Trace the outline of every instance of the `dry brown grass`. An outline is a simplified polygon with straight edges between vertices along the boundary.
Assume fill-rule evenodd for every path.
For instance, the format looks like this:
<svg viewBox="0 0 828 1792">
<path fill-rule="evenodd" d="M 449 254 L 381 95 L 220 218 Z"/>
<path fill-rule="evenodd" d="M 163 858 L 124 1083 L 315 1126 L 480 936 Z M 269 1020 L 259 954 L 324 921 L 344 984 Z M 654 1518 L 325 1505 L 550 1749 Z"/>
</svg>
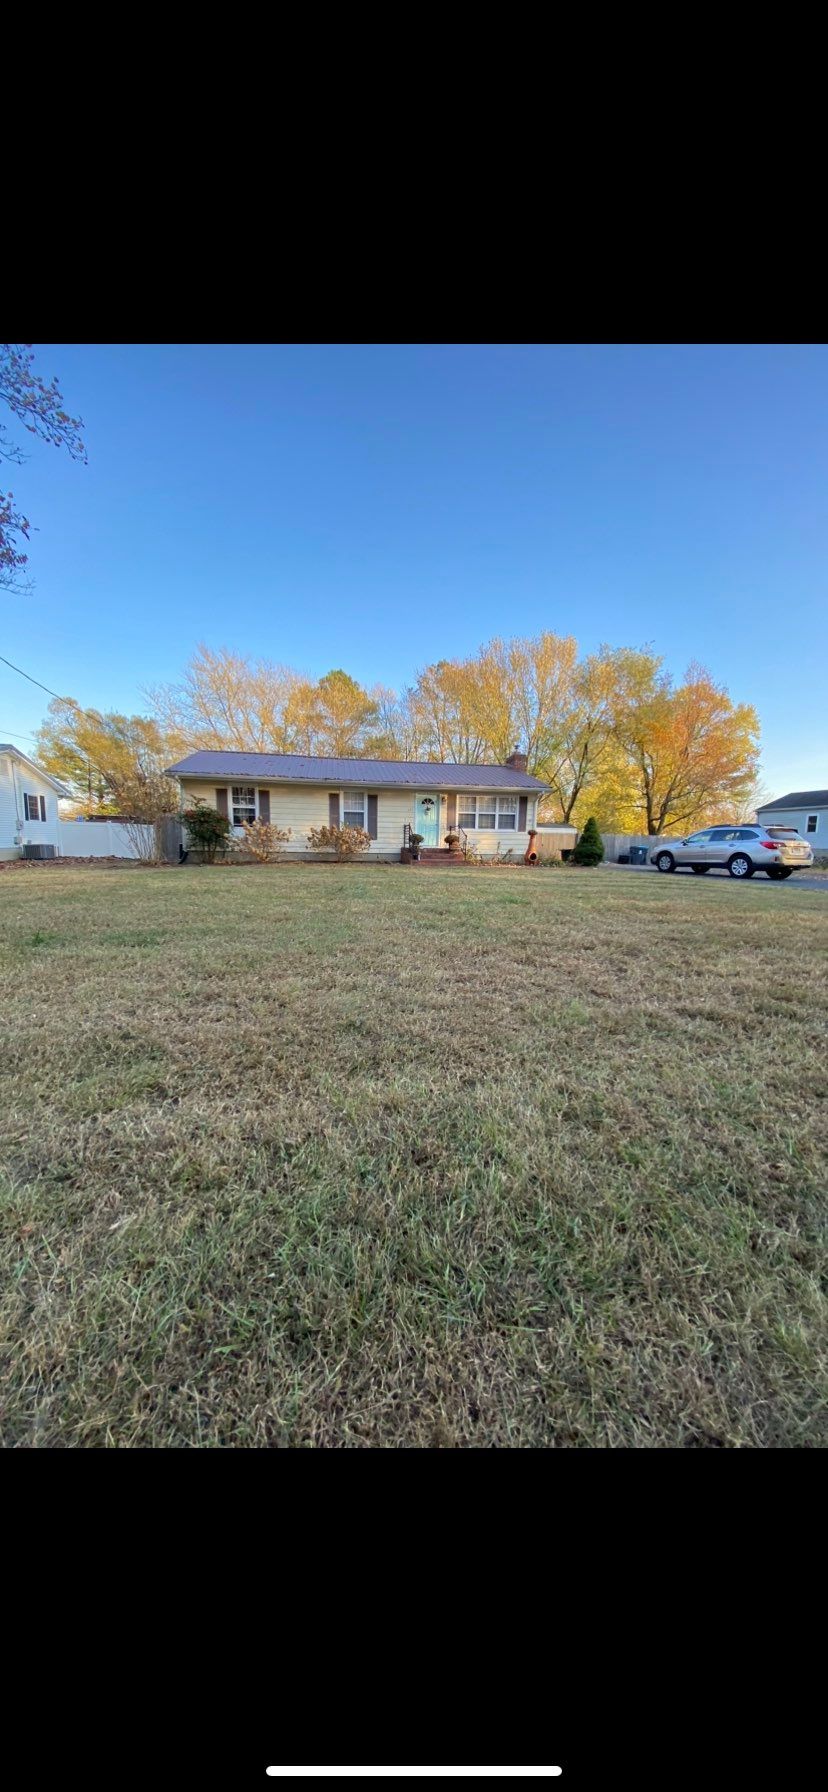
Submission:
<svg viewBox="0 0 828 1792">
<path fill-rule="evenodd" d="M 0 1167 L 3 1267 L 0 1422 L 6 1445 L 263 1445 L 817 1446 L 826 1443 L 825 1215 L 828 1075 L 828 905 L 822 894 L 612 871 L 515 874 L 297 866 L 128 872 L 36 868 L 0 879 L 0 932 L 4 998 Z"/>
</svg>

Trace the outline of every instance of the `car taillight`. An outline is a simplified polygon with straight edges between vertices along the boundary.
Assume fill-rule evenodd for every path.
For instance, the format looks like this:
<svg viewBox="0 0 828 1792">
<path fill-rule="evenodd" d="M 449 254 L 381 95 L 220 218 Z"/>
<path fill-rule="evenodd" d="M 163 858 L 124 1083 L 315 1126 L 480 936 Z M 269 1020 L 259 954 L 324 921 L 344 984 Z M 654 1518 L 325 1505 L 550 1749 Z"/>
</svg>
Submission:
<svg viewBox="0 0 828 1792">
<path fill-rule="evenodd" d="M 762 848 L 770 850 L 778 850 L 781 843 L 779 841 L 767 840 L 761 840 L 759 844 Z"/>
</svg>

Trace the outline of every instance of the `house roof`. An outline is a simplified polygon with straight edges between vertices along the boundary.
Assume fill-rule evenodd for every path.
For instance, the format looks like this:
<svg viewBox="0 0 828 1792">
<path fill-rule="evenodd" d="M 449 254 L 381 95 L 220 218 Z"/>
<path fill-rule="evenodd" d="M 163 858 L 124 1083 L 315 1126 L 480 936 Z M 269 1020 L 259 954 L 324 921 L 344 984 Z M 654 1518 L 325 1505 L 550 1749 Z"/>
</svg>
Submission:
<svg viewBox="0 0 828 1792">
<path fill-rule="evenodd" d="M 168 775 L 182 777 L 263 779 L 267 781 L 310 782 L 321 784 L 371 786 L 412 786 L 427 790 L 442 786 L 452 790 L 477 790 L 542 791 L 548 788 L 539 779 L 505 766 L 387 760 L 199 750 L 168 768 Z"/>
<path fill-rule="evenodd" d="M 803 808 L 828 808 L 828 789 L 801 791 L 789 793 L 771 802 L 764 803 L 757 808 L 757 814 L 781 810 Z"/>
<path fill-rule="evenodd" d="M 35 761 L 12 744 L 0 742 L 0 755 L 8 755 L 30 768 L 43 780 L 47 782 L 57 793 L 61 797 L 68 798 L 71 793 L 61 782 L 46 771 Z"/>
</svg>

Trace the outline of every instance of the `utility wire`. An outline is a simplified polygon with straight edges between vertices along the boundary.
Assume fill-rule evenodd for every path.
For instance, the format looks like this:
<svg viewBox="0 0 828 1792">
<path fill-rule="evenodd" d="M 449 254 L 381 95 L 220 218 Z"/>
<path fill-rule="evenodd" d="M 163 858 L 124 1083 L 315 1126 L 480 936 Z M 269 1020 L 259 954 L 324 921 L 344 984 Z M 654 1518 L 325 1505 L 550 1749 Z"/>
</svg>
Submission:
<svg viewBox="0 0 828 1792">
<path fill-rule="evenodd" d="M 47 692 L 50 696 L 59 698 L 59 694 L 44 685 L 39 681 L 6 659 L 5 656 L 0 655 L 0 661 L 5 664 L 25 678 L 30 682 Z"/>
<path fill-rule="evenodd" d="M 7 736 L 13 739 L 18 739 L 23 738 L 33 742 L 37 737 L 26 734 L 22 734 L 18 732 L 9 730 L 0 724 L 0 735 Z"/>
</svg>

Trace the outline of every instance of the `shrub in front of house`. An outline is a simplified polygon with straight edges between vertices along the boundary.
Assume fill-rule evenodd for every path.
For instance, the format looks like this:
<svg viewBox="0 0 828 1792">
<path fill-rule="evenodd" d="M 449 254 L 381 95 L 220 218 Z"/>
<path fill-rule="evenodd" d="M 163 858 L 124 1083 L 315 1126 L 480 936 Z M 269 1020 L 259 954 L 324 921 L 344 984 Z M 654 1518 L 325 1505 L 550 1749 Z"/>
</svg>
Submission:
<svg viewBox="0 0 828 1792">
<path fill-rule="evenodd" d="M 604 854 L 603 842 L 598 829 L 597 823 L 594 817 L 590 817 L 587 821 L 578 841 L 572 852 L 572 863 L 581 866 L 595 866 L 603 860 Z"/>
<path fill-rule="evenodd" d="M 313 851 L 326 852 L 333 852 L 338 860 L 347 860 L 358 856 L 368 850 L 372 841 L 367 831 L 358 827 L 334 826 L 329 825 L 319 828 L 312 828 L 307 835 L 309 845 Z"/>
<path fill-rule="evenodd" d="M 230 833 L 230 819 L 205 803 L 200 798 L 191 807 L 182 811 L 179 818 L 187 830 L 190 845 L 202 854 L 207 863 L 214 863 L 217 853 L 226 852 Z"/>
<path fill-rule="evenodd" d="M 234 842 L 241 851 L 248 851 L 261 863 L 273 862 L 281 856 L 285 845 L 290 838 L 290 830 L 281 829 L 272 824 L 258 821 L 243 823 L 243 837 Z"/>
</svg>

